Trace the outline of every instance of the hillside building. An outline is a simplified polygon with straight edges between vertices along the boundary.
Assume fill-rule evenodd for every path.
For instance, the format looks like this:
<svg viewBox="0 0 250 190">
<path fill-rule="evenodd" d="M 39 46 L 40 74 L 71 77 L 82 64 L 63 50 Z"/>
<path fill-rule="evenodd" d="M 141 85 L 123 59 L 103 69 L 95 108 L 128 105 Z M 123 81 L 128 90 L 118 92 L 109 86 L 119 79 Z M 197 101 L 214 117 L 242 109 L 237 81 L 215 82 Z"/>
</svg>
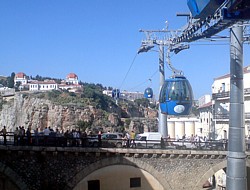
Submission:
<svg viewBox="0 0 250 190">
<path fill-rule="evenodd" d="M 214 138 L 213 134 L 214 128 L 212 128 L 213 124 L 212 107 L 212 105 L 211 98 L 209 102 L 205 102 L 199 106 L 199 120 L 203 135 L 209 138 L 209 139 L 213 139 Z"/>
<path fill-rule="evenodd" d="M 58 88 L 64 90 L 68 90 L 70 92 L 77 92 L 82 89 L 82 85 L 79 84 L 78 77 L 75 73 L 70 73 L 66 76 L 66 80 L 61 81 L 61 84 L 58 85 Z"/>
<path fill-rule="evenodd" d="M 57 90 L 58 88 L 58 84 L 53 80 L 47 80 L 43 81 L 31 81 L 28 83 L 29 87 L 29 91 L 42 91 Z"/>
<path fill-rule="evenodd" d="M 14 79 L 14 84 L 15 86 L 18 85 L 19 82 L 19 89 L 21 90 L 25 88 L 27 89 L 28 87 L 28 78 L 26 74 L 22 72 L 18 72 L 20 73 L 16 73 Z"/>
<path fill-rule="evenodd" d="M 76 92 L 83 87 L 79 84 L 78 77 L 75 73 L 69 73 L 66 77 L 66 79 L 61 81 L 61 84 L 56 83 L 54 80 L 46 80 L 42 81 L 34 80 L 28 80 L 28 78 L 26 74 L 22 72 L 20 72 L 16 74 L 14 80 L 15 86 L 19 81 L 20 83 L 19 89 L 22 90 L 25 88 L 29 90 L 30 91 L 42 91 L 57 90 L 59 89 L 64 90 L 68 90 L 71 92 Z"/>
<path fill-rule="evenodd" d="M 19 81 L 21 85 L 21 86 L 26 85 L 28 82 L 28 78 L 26 74 L 22 72 L 18 72 L 20 73 L 16 73 L 15 76 L 14 80 L 15 86 Z"/>
<path fill-rule="evenodd" d="M 135 99 L 140 99 L 144 98 L 144 94 L 141 92 L 136 91 L 138 92 L 131 92 L 124 90 L 125 91 L 121 91 L 120 96 L 121 99 L 126 99 L 132 101 L 137 100 Z M 112 97 L 112 90 L 104 90 L 103 93 L 104 94 L 109 96 Z"/>
<path fill-rule="evenodd" d="M 78 84 L 79 83 L 78 78 L 78 76 L 74 73 L 69 73 L 66 77 L 65 83 L 66 82 L 68 84 Z"/>
<path fill-rule="evenodd" d="M 214 129 L 215 137 L 219 139 L 224 138 L 228 138 L 229 122 L 230 100 L 230 73 L 225 75 L 214 79 L 214 81 L 212 85 L 212 100 L 211 111 L 213 116 L 212 123 L 212 127 L 210 128 Z M 245 117 L 244 115 L 245 121 L 245 132 L 246 136 L 250 136 L 250 66 L 246 66 L 243 71 L 244 75 L 243 83 L 244 87 L 244 103 Z"/>
</svg>

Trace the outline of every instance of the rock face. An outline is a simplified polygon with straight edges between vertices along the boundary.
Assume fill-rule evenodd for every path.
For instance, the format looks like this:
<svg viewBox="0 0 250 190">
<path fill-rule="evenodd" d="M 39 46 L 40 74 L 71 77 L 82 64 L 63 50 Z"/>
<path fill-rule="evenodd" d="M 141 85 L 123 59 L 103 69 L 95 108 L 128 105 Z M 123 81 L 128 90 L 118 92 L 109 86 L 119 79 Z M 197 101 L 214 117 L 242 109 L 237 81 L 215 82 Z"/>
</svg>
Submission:
<svg viewBox="0 0 250 190">
<path fill-rule="evenodd" d="M 103 128 L 103 129 L 112 127 L 117 126 L 121 123 L 121 118 L 122 112 L 131 118 L 131 122 L 128 129 L 133 129 L 139 132 L 144 131 L 151 131 L 155 130 L 155 124 L 157 112 L 153 111 L 146 111 L 142 108 L 138 108 L 137 110 L 129 108 L 128 110 L 120 109 L 112 110 L 116 112 L 106 112 L 100 109 L 97 109 L 92 106 L 81 107 L 71 106 L 65 106 L 53 104 L 51 101 L 45 99 L 35 98 L 31 96 L 24 96 L 21 94 L 16 94 L 8 103 L 3 105 L 2 110 L 0 113 L 0 127 L 5 126 L 7 127 L 7 131 L 13 132 L 16 127 L 20 126 L 29 127 L 32 129 L 38 128 L 42 131 L 45 127 L 58 128 L 61 130 L 71 129 L 75 127 L 78 121 L 92 122 L 92 126 L 97 126 Z M 133 116 L 138 117 L 133 120 Z"/>
</svg>

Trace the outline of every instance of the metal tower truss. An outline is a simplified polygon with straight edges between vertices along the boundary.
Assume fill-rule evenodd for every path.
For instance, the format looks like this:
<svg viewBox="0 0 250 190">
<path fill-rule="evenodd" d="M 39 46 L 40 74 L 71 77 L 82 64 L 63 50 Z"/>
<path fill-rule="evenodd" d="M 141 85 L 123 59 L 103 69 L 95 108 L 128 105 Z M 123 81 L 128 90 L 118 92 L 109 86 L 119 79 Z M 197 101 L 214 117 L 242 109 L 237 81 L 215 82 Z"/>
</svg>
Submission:
<svg viewBox="0 0 250 190">
<path fill-rule="evenodd" d="M 146 37 L 142 42 L 140 49 L 139 48 L 138 53 L 150 51 L 148 50 L 153 49 L 155 45 L 159 45 L 166 46 L 170 52 L 174 52 L 176 54 L 180 52 L 181 50 L 190 48 L 190 42 L 201 41 L 221 41 L 229 38 L 229 36 L 218 35 L 218 33 L 228 28 L 233 27 L 233 25 L 241 20 L 244 27 L 243 41 L 250 44 L 250 20 L 244 20 L 236 18 L 225 19 L 225 18 L 222 14 L 216 13 L 213 17 L 210 16 L 203 20 L 202 21 L 195 19 L 190 18 L 187 25 L 184 29 L 176 30 L 169 30 L 165 29 L 161 30 L 139 30 L 144 33 Z"/>
<path fill-rule="evenodd" d="M 202 39 L 208 39 L 213 38 L 218 39 L 218 37 L 214 37 L 215 34 L 217 34 L 227 28 L 229 28 L 239 21 L 241 21 L 246 28 L 249 28 L 250 10 L 249 6 L 243 10 L 245 11 L 239 10 L 234 10 L 237 8 L 231 9 L 233 8 L 228 8 L 226 7 L 232 4 L 226 3 L 224 5 L 217 10 L 214 14 L 215 15 L 210 15 L 203 19 L 193 19 L 191 16 L 190 18 L 187 25 L 183 30 L 181 34 L 180 33 L 177 37 L 173 37 L 171 40 L 173 45 L 180 44 L 178 43 L 188 42 L 188 43 L 196 41 Z M 249 29 L 244 30 L 244 40 L 249 41 Z"/>
<path fill-rule="evenodd" d="M 138 53 L 145 52 L 149 51 L 151 49 L 156 45 L 166 46 L 171 52 L 177 53 L 184 49 L 188 49 L 189 48 L 189 44 L 187 42 L 173 43 L 173 41 L 172 39 L 177 37 L 184 31 L 180 30 L 169 30 L 165 29 L 161 30 L 142 30 L 142 29 L 139 31 L 145 33 L 146 39 L 142 40 L 142 43 L 140 48 L 138 51 Z"/>
</svg>

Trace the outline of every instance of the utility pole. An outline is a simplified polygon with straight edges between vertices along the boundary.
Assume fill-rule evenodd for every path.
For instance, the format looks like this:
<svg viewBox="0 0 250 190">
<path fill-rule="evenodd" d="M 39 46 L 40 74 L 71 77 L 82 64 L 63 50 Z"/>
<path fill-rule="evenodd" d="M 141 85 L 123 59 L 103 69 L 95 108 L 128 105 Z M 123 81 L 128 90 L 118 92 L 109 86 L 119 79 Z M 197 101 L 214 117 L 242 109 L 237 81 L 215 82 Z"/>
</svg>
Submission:
<svg viewBox="0 0 250 190">
<path fill-rule="evenodd" d="M 243 75 L 243 23 L 239 22 L 230 29 L 230 92 L 230 111 L 229 130 L 228 147 L 227 168 L 226 175 L 227 173 L 226 184 L 226 189 L 229 190 L 237 190 L 235 189 L 246 190 L 247 188 L 247 181 L 246 177 L 247 175 L 246 170 L 245 137 L 244 111 L 244 98 Z"/>
<path fill-rule="evenodd" d="M 158 132 L 160 132 L 163 137 L 163 138 L 167 138 L 168 134 L 167 120 L 167 116 L 166 114 L 162 114 L 161 111 L 160 104 L 159 106 L 158 116 L 159 120 L 158 127 Z M 160 91 L 165 81 L 165 77 L 164 62 L 164 47 L 161 43 L 159 46 L 159 65 L 160 81 Z"/>
</svg>

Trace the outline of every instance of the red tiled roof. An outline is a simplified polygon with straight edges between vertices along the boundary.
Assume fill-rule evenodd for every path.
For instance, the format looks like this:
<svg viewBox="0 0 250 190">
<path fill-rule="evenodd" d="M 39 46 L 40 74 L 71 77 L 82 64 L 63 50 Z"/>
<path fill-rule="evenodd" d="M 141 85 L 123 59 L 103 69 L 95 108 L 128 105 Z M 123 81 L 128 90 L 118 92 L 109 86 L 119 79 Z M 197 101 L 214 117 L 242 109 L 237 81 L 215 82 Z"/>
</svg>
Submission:
<svg viewBox="0 0 250 190">
<path fill-rule="evenodd" d="M 69 73 L 66 78 L 68 79 L 71 78 L 78 78 L 78 76 L 74 73 Z"/>
<path fill-rule="evenodd" d="M 207 102 L 209 103 L 204 104 L 198 108 L 198 109 L 210 107 L 212 106 L 212 102 Z"/>
<path fill-rule="evenodd" d="M 230 76 L 230 74 L 226 74 L 224 75 L 213 79 L 215 80 L 224 79 L 225 78 L 229 78 Z M 243 68 L 243 73 L 245 74 L 250 72 L 250 65 Z"/>
<path fill-rule="evenodd" d="M 26 74 L 22 72 L 17 73 L 15 74 L 15 78 L 25 78 Z"/>
</svg>

